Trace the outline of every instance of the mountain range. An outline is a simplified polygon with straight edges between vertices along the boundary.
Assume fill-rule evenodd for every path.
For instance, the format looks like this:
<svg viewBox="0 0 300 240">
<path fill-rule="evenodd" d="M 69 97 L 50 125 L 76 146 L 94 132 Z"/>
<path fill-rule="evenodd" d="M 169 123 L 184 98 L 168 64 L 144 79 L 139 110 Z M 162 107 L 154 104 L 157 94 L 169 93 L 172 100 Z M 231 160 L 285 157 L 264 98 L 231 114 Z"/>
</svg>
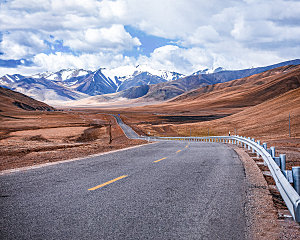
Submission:
<svg viewBox="0 0 300 240">
<path fill-rule="evenodd" d="M 296 153 L 299 148 L 296 140 L 300 133 L 300 65 L 289 65 L 269 70 L 243 78 L 207 86 L 190 91 L 170 100 L 145 106 L 136 106 L 114 110 L 113 107 L 110 111 L 117 111 L 126 116 L 122 118 L 135 129 L 141 129 L 145 134 L 149 132 L 154 135 L 169 136 L 207 136 L 209 128 L 209 135 L 226 135 L 231 131 L 243 136 L 252 136 L 259 139 L 279 139 L 289 145 L 295 142 Z M 289 115 L 290 117 L 290 129 L 292 129 L 292 139 L 289 135 Z M 285 149 L 287 145 L 283 145 Z"/>
<path fill-rule="evenodd" d="M 140 66 L 137 67 L 116 72 L 101 68 L 95 71 L 91 71 L 80 69 L 65 69 L 52 73 L 49 72 L 37 74 L 30 76 L 24 76 L 19 74 L 9 75 L 7 74 L 0 78 L 0 86 L 23 93 L 37 100 L 49 103 L 61 102 L 65 101 L 76 100 L 91 96 L 114 93 L 134 87 L 138 86 L 155 84 L 174 80 L 184 76 L 184 75 L 174 72 L 162 71 L 158 71 L 147 68 L 147 71 Z"/>
<path fill-rule="evenodd" d="M 148 66 L 122 67 L 115 69 L 108 69 L 100 68 L 96 71 L 92 71 L 81 69 L 64 69 L 53 73 L 49 72 L 37 74 L 30 76 L 25 76 L 18 74 L 10 75 L 6 75 L 0 78 L 0 86 L 14 90 L 27 95 L 37 100 L 52 104 L 60 103 L 88 98 L 89 99 L 95 98 L 97 102 L 110 101 L 115 101 L 125 99 L 134 99 L 143 98 L 144 101 L 162 101 L 167 100 L 197 88 L 242 78 L 246 77 L 272 69 L 283 66 L 300 64 L 300 59 L 297 59 L 264 67 L 255 68 L 240 70 L 227 70 L 220 68 L 213 70 L 204 69 L 196 72 L 189 76 L 174 72 L 150 69 Z"/>
</svg>

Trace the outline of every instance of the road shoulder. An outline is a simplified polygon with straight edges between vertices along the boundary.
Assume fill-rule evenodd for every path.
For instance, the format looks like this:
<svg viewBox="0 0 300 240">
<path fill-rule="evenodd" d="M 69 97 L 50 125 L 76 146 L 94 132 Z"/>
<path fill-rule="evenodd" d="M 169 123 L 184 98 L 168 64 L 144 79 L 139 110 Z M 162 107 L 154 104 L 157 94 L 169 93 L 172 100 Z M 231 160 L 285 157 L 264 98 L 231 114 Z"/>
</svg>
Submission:
<svg viewBox="0 0 300 240">
<path fill-rule="evenodd" d="M 233 145 L 230 145 L 231 149 L 232 147 L 238 155 L 244 167 L 247 182 L 246 197 L 245 211 L 247 232 L 246 233 L 246 239 L 279 239 L 280 233 L 280 227 L 277 220 L 277 212 L 273 204 L 272 197 L 269 191 L 268 185 L 263 176 L 260 170 L 252 158 L 243 150 Z"/>
</svg>

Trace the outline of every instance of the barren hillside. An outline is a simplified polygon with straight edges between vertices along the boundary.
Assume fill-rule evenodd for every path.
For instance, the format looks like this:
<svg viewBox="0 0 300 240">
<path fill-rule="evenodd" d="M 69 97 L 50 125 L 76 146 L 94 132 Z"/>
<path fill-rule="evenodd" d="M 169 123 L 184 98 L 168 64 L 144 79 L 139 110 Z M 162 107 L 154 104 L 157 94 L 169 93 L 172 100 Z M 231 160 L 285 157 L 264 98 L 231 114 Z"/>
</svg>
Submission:
<svg viewBox="0 0 300 240">
<path fill-rule="evenodd" d="M 220 115 L 218 114 L 224 115 L 236 113 L 250 106 L 254 106 L 263 102 L 274 98 L 289 91 L 300 87 L 300 65 L 295 66 L 287 66 L 278 68 L 248 77 L 228 82 L 208 86 L 180 95 L 180 96 L 169 101 L 158 105 L 153 105 L 142 107 L 132 108 L 131 111 L 138 112 L 153 112 L 163 114 L 178 115 L 176 114 L 185 115 Z"/>
<path fill-rule="evenodd" d="M 33 111 L 37 110 L 44 111 L 51 111 L 55 110 L 54 108 L 42 102 L 33 99 L 23 94 L 4 88 L 0 87 L 0 112 L 7 111 Z"/>
</svg>

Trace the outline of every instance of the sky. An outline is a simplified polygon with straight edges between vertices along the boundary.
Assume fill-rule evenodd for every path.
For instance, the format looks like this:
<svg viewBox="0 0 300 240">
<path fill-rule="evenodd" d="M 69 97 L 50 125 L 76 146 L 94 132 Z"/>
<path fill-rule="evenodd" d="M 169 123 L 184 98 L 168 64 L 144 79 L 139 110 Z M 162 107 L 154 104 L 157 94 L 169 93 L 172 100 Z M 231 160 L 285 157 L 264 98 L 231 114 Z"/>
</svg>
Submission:
<svg viewBox="0 0 300 240">
<path fill-rule="evenodd" d="M 115 68 L 121 66 L 147 65 L 153 69 L 175 71 L 186 75 L 206 68 L 213 69 L 219 67 L 227 69 L 239 69 L 269 65 L 288 60 L 300 58 L 300 1 L 268 0 L 116 0 L 0 0 L 0 75 L 17 73 L 27 75 L 48 71 L 52 72 L 67 68 L 80 68 L 90 70 L 95 70 L 99 68 Z"/>
</svg>

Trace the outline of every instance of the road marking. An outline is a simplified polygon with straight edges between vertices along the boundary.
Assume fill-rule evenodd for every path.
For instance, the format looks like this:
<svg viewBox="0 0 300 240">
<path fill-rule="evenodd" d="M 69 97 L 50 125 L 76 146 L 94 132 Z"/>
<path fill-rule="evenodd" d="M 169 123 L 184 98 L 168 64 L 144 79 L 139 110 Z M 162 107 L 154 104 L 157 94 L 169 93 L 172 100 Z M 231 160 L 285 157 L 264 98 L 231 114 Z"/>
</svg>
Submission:
<svg viewBox="0 0 300 240">
<path fill-rule="evenodd" d="M 112 180 L 109 181 L 102 184 L 89 189 L 88 190 L 90 191 L 98 189 L 110 184 L 119 180 L 127 177 L 129 175 L 124 175 L 122 176 L 121 176 Z"/>
<path fill-rule="evenodd" d="M 179 150 L 175 153 L 178 153 L 182 151 L 183 150 Z"/>
<path fill-rule="evenodd" d="M 163 160 L 167 158 L 168 157 L 163 157 L 165 158 L 162 158 L 158 160 L 154 161 L 154 163 L 156 163 Z"/>
</svg>

